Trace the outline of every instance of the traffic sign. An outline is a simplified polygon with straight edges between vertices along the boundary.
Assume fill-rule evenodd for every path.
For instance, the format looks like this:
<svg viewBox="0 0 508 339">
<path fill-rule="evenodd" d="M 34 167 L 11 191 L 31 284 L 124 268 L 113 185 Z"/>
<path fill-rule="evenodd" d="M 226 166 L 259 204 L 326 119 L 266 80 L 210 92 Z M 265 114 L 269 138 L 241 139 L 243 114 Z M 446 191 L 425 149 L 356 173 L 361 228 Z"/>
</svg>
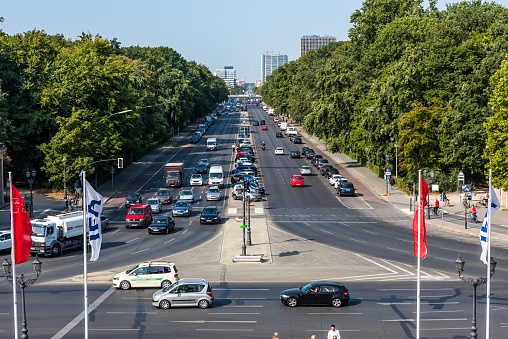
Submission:
<svg viewBox="0 0 508 339">
<path fill-rule="evenodd" d="M 386 177 L 386 179 L 390 179 L 390 174 L 387 174 Z"/>
<path fill-rule="evenodd" d="M 462 192 L 470 192 L 472 191 L 471 184 L 464 184 L 461 186 Z"/>
<path fill-rule="evenodd" d="M 390 175 L 391 172 L 389 168 L 386 169 L 386 174 L 389 175 Z"/>
</svg>

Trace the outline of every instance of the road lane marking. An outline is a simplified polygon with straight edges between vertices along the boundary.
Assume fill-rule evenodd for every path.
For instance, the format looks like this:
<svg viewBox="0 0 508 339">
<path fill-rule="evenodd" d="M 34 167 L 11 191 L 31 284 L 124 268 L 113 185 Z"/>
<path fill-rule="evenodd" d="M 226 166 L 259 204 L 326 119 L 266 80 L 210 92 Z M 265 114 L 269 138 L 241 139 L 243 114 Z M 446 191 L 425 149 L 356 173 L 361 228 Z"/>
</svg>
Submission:
<svg viewBox="0 0 508 339">
<path fill-rule="evenodd" d="M 225 312 L 210 312 L 207 314 L 212 315 L 258 315 L 261 313 L 239 313 L 233 312 L 229 313 Z"/>
<path fill-rule="evenodd" d="M 80 314 L 69 323 L 55 335 L 51 339 L 61 339 L 84 319 L 85 314 L 84 309 Z M 105 292 L 95 301 L 88 307 L 88 315 L 92 312 L 103 302 L 117 289 L 112 286 Z"/>
<path fill-rule="evenodd" d="M 415 305 L 418 303 L 414 302 L 380 302 L 378 303 L 375 304 L 386 306 L 397 305 Z M 427 302 L 428 305 L 444 305 L 457 304 L 460 302 Z"/>
<path fill-rule="evenodd" d="M 165 242 L 163 243 L 166 244 L 176 239 L 174 238 L 169 240 Z"/>
<path fill-rule="evenodd" d="M 422 321 L 462 321 L 469 320 L 466 318 L 457 318 L 445 319 L 441 319 L 435 318 L 437 319 L 419 319 Z M 409 319 L 398 319 L 382 320 L 380 321 L 387 322 L 414 322 L 415 320 L 416 319 L 412 319 L 408 318 Z"/>
<path fill-rule="evenodd" d="M 255 330 L 253 329 L 207 329 L 199 328 L 194 330 L 199 331 L 205 331 L 210 332 L 208 331 L 221 332 L 252 332 Z"/>
<path fill-rule="evenodd" d="M 332 232 L 330 232 L 326 230 L 320 229 L 320 231 L 330 234 L 335 234 Z"/>
<path fill-rule="evenodd" d="M 157 314 L 157 312 L 122 312 L 118 311 L 118 312 L 111 311 L 107 311 L 106 314 Z"/>
<path fill-rule="evenodd" d="M 420 313 L 451 313 L 460 312 L 464 312 L 464 310 L 439 310 L 437 311 L 420 311 Z M 418 313 L 415 311 L 413 312 L 411 313 Z"/>
<path fill-rule="evenodd" d="M 406 251 L 402 250 L 389 247 L 386 248 L 388 249 L 404 253 L 408 254 L 412 254 L 412 252 L 408 251 Z"/>
<path fill-rule="evenodd" d="M 310 315 L 361 315 L 364 313 L 338 313 L 323 312 L 319 313 L 307 313 Z"/>
<path fill-rule="evenodd" d="M 143 252 L 148 250 L 151 248 L 146 248 L 144 249 L 139 251 L 133 252 L 130 254 L 135 254 Z"/>
<path fill-rule="evenodd" d="M 362 230 L 363 232 L 376 235 L 378 235 L 380 234 L 375 232 L 364 230 Z"/>
<path fill-rule="evenodd" d="M 127 243 L 129 243 L 138 239 L 139 238 L 135 238 L 133 239 L 132 239 L 126 242 Z"/>
<path fill-rule="evenodd" d="M 263 305 L 229 305 L 227 306 L 223 306 L 224 308 L 228 307 L 226 308 L 249 308 L 247 307 L 254 308 L 262 308 L 265 306 Z"/>
<path fill-rule="evenodd" d="M 350 240 L 362 243 L 367 244 L 367 242 L 355 239 L 351 238 L 347 238 Z"/>
<path fill-rule="evenodd" d="M 204 320 L 185 320 L 181 321 L 171 321 L 169 322 L 178 323 L 192 323 L 196 324 L 213 323 L 257 323 L 257 321 L 255 320 L 243 320 L 245 321 L 237 320 L 225 320 L 221 321 L 209 320 L 210 321 Z"/>
</svg>

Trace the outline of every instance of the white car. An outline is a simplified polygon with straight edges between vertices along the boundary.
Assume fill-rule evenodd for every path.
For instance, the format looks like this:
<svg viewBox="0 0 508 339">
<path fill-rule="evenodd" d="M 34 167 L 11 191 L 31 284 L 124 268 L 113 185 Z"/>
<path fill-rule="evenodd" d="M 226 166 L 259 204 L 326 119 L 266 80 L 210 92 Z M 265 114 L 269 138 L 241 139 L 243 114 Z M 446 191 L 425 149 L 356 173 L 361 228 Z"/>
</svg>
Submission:
<svg viewBox="0 0 508 339">
<path fill-rule="evenodd" d="M 275 150 L 275 155 L 284 155 L 284 149 L 281 147 L 277 147 Z"/>
<path fill-rule="evenodd" d="M 166 262 L 157 262 L 154 261 L 148 262 L 141 263 L 126 271 L 115 275 L 113 279 L 113 286 L 119 289 L 126 290 L 136 287 L 154 287 L 169 288 L 174 283 L 179 281 L 178 271 L 174 263 Z"/>
<path fill-rule="evenodd" d="M 311 167 L 306 165 L 305 165 L 300 168 L 300 174 L 303 175 L 312 175 Z"/>
<path fill-rule="evenodd" d="M 158 213 L 162 212 L 162 203 L 160 199 L 158 198 L 151 198 L 147 199 L 146 203 L 151 205 L 151 210 L 152 208 L 153 213 Z"/>
<path fill-rule="evenodd" d="M 248 166 L 252 166 L 253 164 L 252 162 L 247 159 L 248 160 L 243 161 L 239 161 L 236 163 L 236 167 L 240 166 L 241 165 Z"/>
<path fill-rule="evenodd" d="M 341 179 L 335 182 L 334 185 L 335 189 L 337 189 L 337 188 L 341 181 L 342 182 L 348 182 L 347 178 L 341 177 Z"/>
<path fill-rule="evenodd" d="M 329 179 L 329 184 L 333 186 L 335 186 L 335 183 L 341 179 L 343 177 L 339 174 L 336 174 L 332 175 Z"/>
<path fill-rule="evenodd" d="M 193 190 L 182 190 L 180 193 L 178 201 L 179 200 L 183 200 L 188 201 L 192 203 L 194 202 L 194 195 Z"/>
<path fill-rule="evenodd" d="M 12 243 L 11 236 L 11 232 L 9 231 L 0 231 L 0 250 L 6 250 L 11 248 L 11 241 Z"/>
<path fill-rule="evenodd" d="M 201 174 L 192 174 L 190 180 L 190 185 L 192 186 L 196 185 L 199 186 L 203 185 L 203 178 Z"/>
</svg>

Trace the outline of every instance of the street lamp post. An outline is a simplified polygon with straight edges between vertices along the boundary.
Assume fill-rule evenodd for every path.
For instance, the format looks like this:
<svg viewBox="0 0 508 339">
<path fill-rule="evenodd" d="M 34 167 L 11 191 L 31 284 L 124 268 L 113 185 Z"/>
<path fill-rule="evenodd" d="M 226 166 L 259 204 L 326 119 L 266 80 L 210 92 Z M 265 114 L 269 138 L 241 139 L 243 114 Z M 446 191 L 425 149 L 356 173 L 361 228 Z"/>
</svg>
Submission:
<svg viewBox="0 0 508 339">
<path fill-rule="evenodd" d="M 385 176 L 386 182 L 386 195 L 388 195 L 388 176 L 387 171 L 389 163 L 389 154 L 385 154 L 386 162 Z"/>
<path fill-rule="evenodd" d="M 22 304 L 22 316 L 23 314 L 22 322 L 21 339 L 29 339 L 26 319 L 25 296 L 24 289 L 29 286 L 33 284 L 38 278 L 41 272 L 42 264 L 36 255 L 36 257 L 33 263 L 34 272 L 36 276 L 33 278 L 26 278 L 22 273 L 19 278 L 11 276 L 11 268 L 12 264 L 8 261 L 7 257 L 3 262 L 2 266 L 5 277 L 12 285 L 15 281 L 17 286 L 21 288 Z M 14 330 L 17 331 L 17 328 Z"/>
<path fill-rule="evenodd" d="M 429 185 L 432 183 L 434 176 L 434 171 L 432 170 L 429 172 L 428 173 L 426 169 L 424 170 L 423 171 L 423 176 L 426 181 Z M 427 198 L 428 219 L 430 219 L 430 194 L 429 194 Z M 429 176 L 426 175 L 429 174 Z M 428 191 L 430 192 L 430 190 Z"/>
<path fill-rule="evenodd" d="M 64 156 L 62 160 L 62 162 L 64 166 L 64 199 L 67 203 L 67 197 L 66 180 L 66 166 L 67 158 Z"/>
<path fill-rule="evenodd" d="M 36 173 L 35 169 L 34 171 L 33 169 L 32 172 L 28 171 L 26 171 L 26 176 L 29 184 L 30 190 L 30 218 L 33 218 L 33 184 L 35 179 Z"/>
<path fill-rule="evenodd" d="M 397 179 L 398 177 L 398 145 L 396 140 L 394 139 L 396 138 L 391 137 L 390 140 L 392 142 L 394 142 L 395 152 L 395 159 L 396 163 L 395 170 L 395 175 Z"/>
<path fill-rule="evenodd" d="M 481 278 L 475 278 L 464 276 L 462 274 L 465 265 L 465 261 L 461 259 L 460 253 L 458 257 L 454 262 L 460 279 L 465 283 L 470 284 L 474 288 L 473 297 L 473 314 L 471 330 L 470 334 L 471 338 L 477 338 L 476 313 L 476 297 L 477 293 L 476 292 L 477 286 L 487 283 L 487 278 L 479 277 Z M 497 262 L 491 257 L 490 260 L 490 278 L 494 274 Z"/>
</svg>

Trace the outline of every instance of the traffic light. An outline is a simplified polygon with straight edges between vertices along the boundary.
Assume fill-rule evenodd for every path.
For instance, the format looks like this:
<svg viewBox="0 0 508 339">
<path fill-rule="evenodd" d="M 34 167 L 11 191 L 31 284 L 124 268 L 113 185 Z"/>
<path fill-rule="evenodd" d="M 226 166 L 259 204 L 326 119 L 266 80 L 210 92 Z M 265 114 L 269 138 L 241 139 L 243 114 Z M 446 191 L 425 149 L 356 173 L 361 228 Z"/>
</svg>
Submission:
<svg viewBox="0 0 508 339">
<path fill-rule="evenodd" d="M 414 186 L 413 187 L 413 182 L 409 182 L 408 181 L 407 186 L 410 192 L 413 192 Z"/>
</svg>

